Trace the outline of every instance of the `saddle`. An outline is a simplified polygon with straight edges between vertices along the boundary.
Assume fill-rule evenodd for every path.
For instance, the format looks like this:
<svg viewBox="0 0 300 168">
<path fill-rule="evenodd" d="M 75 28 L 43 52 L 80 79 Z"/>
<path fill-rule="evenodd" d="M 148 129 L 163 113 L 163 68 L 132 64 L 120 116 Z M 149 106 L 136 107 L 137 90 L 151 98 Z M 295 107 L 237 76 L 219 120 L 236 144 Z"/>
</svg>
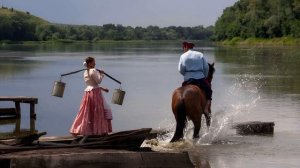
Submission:
<svg viewBox="0 0 300 168">
<path fill-rule="evenodd" d="M 208 80 L 207 82 L 207 80 L 203 78 L 204 79 L 190 79 L 186 81 L 185 80 L 182 84 L 182 86 L 188 85 L 192 84 L 190 85 L 195 85 L 199 87 L 200 89 L 204 90 L 204 91 L 206 94 L 206 98 L 211 100 L 212 91 L 211 87 L 211 83 L 210 85 Z"/>
</svg>

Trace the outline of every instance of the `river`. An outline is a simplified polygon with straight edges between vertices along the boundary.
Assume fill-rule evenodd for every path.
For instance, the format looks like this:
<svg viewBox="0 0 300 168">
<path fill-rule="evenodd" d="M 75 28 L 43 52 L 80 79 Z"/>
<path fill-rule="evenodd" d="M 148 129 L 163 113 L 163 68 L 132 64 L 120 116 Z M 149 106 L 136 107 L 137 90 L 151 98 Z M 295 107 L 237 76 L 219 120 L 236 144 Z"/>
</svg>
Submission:
<svg viewBox="0 0 300 168">
<path fill-rule="evenodd" d="M 0 90 L 1 96 L 32 96 L 38 98 L 37 111 L 36 129 L 40 131 L 46 131 L 48 136 L 57 135 L 69 135 L 68 131 L 77 113 L 85 85 L 82 78 L 82 72 L 63 77 L 62 81 L 66 83 L 66 87 L 63 98 L 50 96 L 54 82 L 60 79 L 60 74 L 82 69 L 82 63 L 88 55 L 96 58 L 96 67 L 102 69 L 107 73 L 122 82 L 121 85 L 106 77 L 101 84 L 111 90 L 104 96 L 110 102 L 114 89 L 122 88 L 126 93 L 122 106 L 110 103 L 113 113 L 113 131 L 118 131 L 148 127 L 155 129 L 165 129 L 171 131 L 168 135 L 159 136 L 157 145 L 149 145 L 156 151 L 188 151 L 196 167 L 207 168 L 211 167 L 216 168 L 253 168 L 260 167 L 267 168 L 296 167 L 300 166 L 300 66 L 300 48 L 281 46 L 275 47 L 218 47 L 210 44 L 196 43 L 196 50 L 203 52 L 209 62 L 215 62 L 216 70 L 212 84 L 213 89 L 212 120 L 212 127 L 208 130 L 204 124 L 200 133 L 200 139 L 192 140 L 192 123 L 188 125 L 185 141 L 173 144 L 168 143 L 175 128 L 175 122 L 171 109 L 171 95 L 174 89 L 181 84 L 182 78 L 177 70 L 178 59 L 182 52 L 180 43 L 150 43 L 74 44 L 8 45 L 0 45 Z M 252 121 L 275 122 L 274 135 L 263 136 L 259 135 L 249 136 L 236 135 L 235 130 L 231 128 L 232 124 L 246 121 Z M 21 128 L 29 128 L 29 113 L 26 105 L 22 105 L 22 113 Z M 14 130 L 13 124 L 0 125 L 0 133 Z M 1 102 L 0 106 L 11 106 L 6 102 Z"/>
</svg>

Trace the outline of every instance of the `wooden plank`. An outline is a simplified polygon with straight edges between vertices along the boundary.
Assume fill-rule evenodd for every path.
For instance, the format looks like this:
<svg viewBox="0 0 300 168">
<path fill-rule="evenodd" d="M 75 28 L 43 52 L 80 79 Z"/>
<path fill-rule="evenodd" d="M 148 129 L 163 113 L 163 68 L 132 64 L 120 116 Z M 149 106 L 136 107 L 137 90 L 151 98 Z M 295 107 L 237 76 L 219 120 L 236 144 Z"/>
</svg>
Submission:
<svg viewBox="0 0 300 168">
<path fill-rule="evenodd" d="M 20 130 L 15 130 L 11 132 L 0 132 L 0 140 L 15 139 L 19 137 L 24 137 L 29 135 L 32 134 L 36 133 L 38 131 L 35 131 L 33 132 L 27 129 L 18 129 Z"/>
<path fill-rule="evenodd" d="M 16 110 L 15 108 L 0 108 L 0 116 L 4 116 L 11 115 L 16 116 L 17 115 Z"/>
<path fill-rule="evenodd" d="M 7 117 L 0 117 L 0 125 L 15 124 L 18 122 L 20 122 L 20 118 L 11 117 L 13 118 Z"/>
<path fill-rule="evenodd" d="M 23 103 L 32 103 L 37 104 L 38 102 L 38 98 L 34 97 L 18 96 L 0 96 L 0 101 L 11 101 Z"/>
<path fill-rule="evenodd" d="M 43 137 L 39 138 L 39 142 L 50 142 L 65 143 L 69 143 L 76 139 L 78 139 L 78 138 L 71 136 L 52 136 L 50 137 Z"/>
<path fill-rule="evenodd" d="M 43 132 L 39 133 L 31 133 L 27 135 L 21 136 L 13 139 L 1 140 L 0 141 L 1 144 L 13 146 L 19 145 L 17 146 L 31 145 L 33 141 L 38 140 L 40 136 L 46 135 L 46 132 Z"/>
<path fill-rule="evenodd" d="M 119 147 L 122 146 L 127 147 L 131 146 L 132 147 L 140 147 L 140 146 L 144 140 L 148 137 L 151 130 L 151 128 L 145 128 L 143 129 L 131 130 L 127 131 L 123 131 L 109 134 L 109 135 L 98 136 L 94 135 L 88 136 L 70 137 L 72 136 L 64 137 L 43 137 L 38 140 L 42 143 L 49 142 L 56 143 L 75 144 L 79 144 L 83 145 L 84 144 L 88 144 L 92 146 L 90 147 L 96 147 L 99 145 L 103 147 L 103 146 L 108 145 L 106 146 L 111 146 L 115 145 Z"/>
<path fill-rule="evenodd" d="M 87 141 L 81 144 L 69 144 L 73 141 L 74 137 L 60 137 L 56 138 L 56 137 L 41 138 L 37 141 L 35 146 L 33 141 L 34 146 L 30 146 L 14 147 L 10 146 L 0 147 L 0 154 L 9 153 L 20 151 L 39 149 L 48 149 L 69 148 L 73 148 L 77 147 L 84 148 L 90 148 L 97 149 L 95 148 L 110 149 L 125 149 L 136 150 L 140 148 L 140 146 L 149 134 L 152 128 L 141 129 L 135 130 L 125 131 L 114 133 L 104 136 L 96 136 L 91 139 L 88 135 Z M 16 144 L 20 145 L 25 143 L 23 139 L 22 143 L 15 141 L 2 141 L 2 143 L 7 144 L 15 145 Z M 59 139 L 62 140 L 62 138 L 70 142 L 65 144 L 61 143 L 55 143 L 55 141 Z M 25 140 L 26 144 L 29 144 L 26 142 L 33 142 Z M 30 140 L 36 137 L 31 137 Z M 77 139 L 80 141 L 80 138 Z"/>
<path fill-rule="evenodd" d="M 30 117 L 35 119 L 36 118 L 35 109 L 35 104 L 34 103 L 30 103 Z"/>
</svg>

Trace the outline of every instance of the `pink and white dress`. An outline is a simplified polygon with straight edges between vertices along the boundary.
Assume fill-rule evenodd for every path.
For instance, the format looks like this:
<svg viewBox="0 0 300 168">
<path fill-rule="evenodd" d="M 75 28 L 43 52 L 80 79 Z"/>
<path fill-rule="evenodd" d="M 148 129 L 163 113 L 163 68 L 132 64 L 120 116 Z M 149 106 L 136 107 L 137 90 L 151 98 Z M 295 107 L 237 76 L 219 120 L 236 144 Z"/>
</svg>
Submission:
<svg viewBox="0 0 300 168">
<path fill-rule="evenodd" d="M 107 134 L 112 131 L 112 126 L 111 122 L 112 118 L 112 113 L 111 109 L 105 100 L 102 94 L 101 88 L 98 86 L 101 82 L 104 76 L 99 73 L 96 69 L 89 69 L 84 72 L 84 79 L 87 86 L 84 93 L 81 103 L 79 111 L 70 129 L 70 133 L 74 135 L 102 135 Z"/>
</svg>

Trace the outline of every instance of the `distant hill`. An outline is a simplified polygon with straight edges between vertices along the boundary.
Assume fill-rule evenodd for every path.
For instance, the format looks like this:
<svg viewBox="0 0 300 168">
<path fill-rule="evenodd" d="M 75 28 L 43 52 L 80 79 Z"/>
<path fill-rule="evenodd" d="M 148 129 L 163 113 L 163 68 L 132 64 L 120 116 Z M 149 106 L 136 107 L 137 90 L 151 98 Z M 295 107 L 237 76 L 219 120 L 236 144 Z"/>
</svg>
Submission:
<svg viewBox="0 0 300 168">
<path fill-rule="evenodd" d="M 17 17 L 22 17 L 23 20 L 27 22 L 34 23 L 38 25 L 43 24 L 49 24 L 49 22 L 43 19 L 36 16 L 32 15 L 28 12 L 24 12 L 16 10 L 15 10 L 12 8 L 8 9 L 8 8 L 3 7 L 1 8 L 0 9 L 0 17 L 6 17 L 10 19 L 13 19 Z"/>
<path fill-rule="evenodd" d="M 268 38 L 289 37 L 300 38 L 300 0 L 240 0 L 231 7 L 226 8 L 223 12 L 222 16 L 216 21 L 215 27 L 214 38 L 217 40 L 222 40 L 233 39 L 234 37 L 238 37 L 243 39 L 252 38 Z"/>
<path fill-rule="evenodd" d="M 0 40 L 11 40 L 15 41 L 24 40 L 35 40 L 35 30 L 37 26 L 47 25 L 50 23 L 49 22 L 38 17 L 32 15 L 28 12 L 23 12 L 15 10 L 12 8 L 9 9 L 5 7 L 1 7 L 3 8 L 0 8 Z"/>
</svg>

